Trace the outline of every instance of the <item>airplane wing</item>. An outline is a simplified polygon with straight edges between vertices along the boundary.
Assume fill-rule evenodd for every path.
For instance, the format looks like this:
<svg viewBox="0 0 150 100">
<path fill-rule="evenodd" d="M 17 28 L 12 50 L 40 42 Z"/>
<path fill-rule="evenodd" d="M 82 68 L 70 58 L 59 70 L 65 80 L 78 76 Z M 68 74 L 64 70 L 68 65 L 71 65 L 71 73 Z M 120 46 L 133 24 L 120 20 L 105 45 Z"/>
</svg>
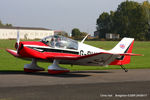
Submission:
<svg viewBox="0 0 150 100">
<path fill-rule="evenodd" d="M 80 64 L 81 62 L 81 65 L 102 65 L 100 66 L 105 65 L 107 65 L 117 58 L 119 55 L 117 54 L 106 53 L 100 52 L 102 53 L 97 53 L 89 55 L 75 57 L 67 56 L 57 56 L 53 57 L 53 59 L 64 60 L 66 60 L 68 62 L 69 61 L 75 64 Z M 52 57 L 48 58 L 51 59 L 51 58 Z"/>
<path fill-rule="evenodd" d="M 66 61 L 67 63 L 69 62 L 75 64 L 79 64 L 81 63 L 83 65 L 95 65 L 104 66 L 109 64 L 113 61 L 120 56 L 141 56 L 140 54 L 124 53 L 120 54 L 116 53 L 100 52 L 101 53 L 90 54 L 92 55 L 79 56 L 81 55 L 77 56 L 68 56 L 62 55 L 64 56 L 50 55 L 45 55 L 47 56 L 43 58 L 50 59 L 57 59 L 62 61 Z M 19 58 L 23 58 L 18 54 L 17 55 L 17 51 L 9 49 L 5 50 L 14 56 Z M 44 54 L 43 56 L 45 56 Z"/>
<path fill-rule="evenodd" d="M 97 53 L 89 55 L 75 57 L 67 56 L 57 56 L 53 57 L 53 59 L 64 60 L 68 61 L 66 62 L 71 62 L 72 60 L 72 63 L 76 64 L 80 64 L 81 62 L 81 65 L 93 65 L 91 66 L 96 65 L 103 66 L 108 65 L 117 58 L 121 56 L 142 56 L 139 54 L 125 53 L 120 54 L 114 53 L 100 52 L 101 53 Z"/>
<path fill-rule="evenodd" d="M 7 53 L 8 52 L 12 55 L 16 57 L 20 57 L 18 53 L 17 55 L 17 51 L 10 49 L 6 49 Z"/>
</svg>

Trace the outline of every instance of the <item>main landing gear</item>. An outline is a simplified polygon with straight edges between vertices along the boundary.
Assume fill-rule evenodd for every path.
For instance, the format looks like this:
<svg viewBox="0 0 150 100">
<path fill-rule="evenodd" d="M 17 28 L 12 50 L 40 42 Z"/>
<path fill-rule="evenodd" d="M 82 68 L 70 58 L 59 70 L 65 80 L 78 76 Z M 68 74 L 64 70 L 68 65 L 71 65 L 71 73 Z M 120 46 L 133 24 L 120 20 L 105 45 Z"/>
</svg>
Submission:
<svg viewBox="0 0 150 100">
<path fill-rule="evenodd" d="M 59 61 L 55 59 L 54 58 L 53 64 L 48 67 L 48 73 L 51 74 L 60 74 L 70 72 L 68 69 L 63 68 L 58 65 L 59 63 Z"/>
<path fill-rule="evenodd" d="M 120 65 L 122 69 L 126 72 L 128 72 L 128 70 L 122 65 Z"/>
<path fill-rule="evenodd" d="M 53 64 L 49 66 L 48 67 L 48 73 L 51 74 L 60 74 L 70 72 L 68 69 L 63 68 L 58 65 L 59 63 L 59 61 L 54 59 Z M 33 58 L 31 64 L 26 64 L 24 67 L 24 72 L 33 72 L 44 71 L 44 68 L 39 67 L 37 64 L 37 60 Z"/>
<path fill-rule="evenodd" d="M 31 64 L 26 64 L 24 67 L 24 72 L 31 72 L 44 71 L 44 68 L 42 68 L 37 65 L 37 60 L 33 58 Z"/>
</svg>

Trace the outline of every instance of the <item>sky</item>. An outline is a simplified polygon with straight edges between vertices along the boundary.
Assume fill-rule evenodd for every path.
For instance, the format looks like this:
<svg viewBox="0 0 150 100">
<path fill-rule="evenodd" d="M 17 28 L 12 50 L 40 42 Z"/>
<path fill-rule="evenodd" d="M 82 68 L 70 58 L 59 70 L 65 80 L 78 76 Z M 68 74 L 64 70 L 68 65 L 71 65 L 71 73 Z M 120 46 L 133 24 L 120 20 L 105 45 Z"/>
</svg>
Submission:
<svg viewBox="0 0 150 100">
<path fill-rule="evenodd" d="M 96 29 L 96 21 L 99 16 L 102 12 L 106 12 L 115 11 L 120 3 L 126 0 L 0 0 L 0 19 L 4 24 L 8 23 L 14 25 L 14 26 L 29 27 L 39 27 L 46 28 L 54 30 L 61 30 L 70 33 L 73 28 L 79 28 L 81 32 L 86 32 L 90 34 L 93 34 Z M 131 1 L 136 1 L 140 3 L 146 0 L 133 0 Z"/>
</svg>

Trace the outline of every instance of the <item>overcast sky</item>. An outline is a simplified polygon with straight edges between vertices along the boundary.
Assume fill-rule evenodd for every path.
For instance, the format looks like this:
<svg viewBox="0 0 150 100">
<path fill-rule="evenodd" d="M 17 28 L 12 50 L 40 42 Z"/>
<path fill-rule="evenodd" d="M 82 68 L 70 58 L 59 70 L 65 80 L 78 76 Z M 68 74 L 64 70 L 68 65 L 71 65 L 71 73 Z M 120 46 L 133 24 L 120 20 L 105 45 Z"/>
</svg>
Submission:
<svg viewBox="0 0 150 100">
<path fill-rule="evenodd" d="M 108 12 L 111 10 L 115 11 L 120 3 L 126 0 L 0 0 L 0 20 L 4 23 L 9 23 L 15 25 L 13 26 L 33 27 L 40 27 L 52 29 L 57 30 L 63 30 L 69 33 L 71 33 L 72 28 L 78 28 L 82 31 L 87 32 L 91 34 L 96 30 L 96 20 L 102 12 Z M 146 0 L 132 0 L 135 1 L 142 2 Z"/>
</svg>

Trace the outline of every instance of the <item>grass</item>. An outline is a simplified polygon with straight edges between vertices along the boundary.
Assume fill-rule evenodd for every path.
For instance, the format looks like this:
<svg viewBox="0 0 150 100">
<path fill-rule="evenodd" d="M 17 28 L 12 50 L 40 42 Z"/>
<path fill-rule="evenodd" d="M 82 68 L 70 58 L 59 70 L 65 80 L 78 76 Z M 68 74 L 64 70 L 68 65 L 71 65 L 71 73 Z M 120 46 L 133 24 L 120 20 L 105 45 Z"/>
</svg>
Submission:
<svg viewBox="0 0 150 100">
<path fill-rule="evenodd" d="M 0 40 L 0 70 L 3 71 L 9 71 L 15 70 L 22 71 L 25 64 L 31 63 L 31 61 L 27 61 L 20 59 L 14 57 L 5 51 L 6 48 L 9 48 L 14 49 L 14 45 L 16 41 L 17 40 Z M 144 42 L 136 41 L 134 44 L 133 53 L 142 54 L 144 54 L 144 56 L 135 56 L 131 57 L 131 63 L 127 65 L 124 66 L 129 69 L 137 69 L 146 68 L 150 68 L 150 42 Z M 100 66 L 78 66 L 76 65 L 72 67 L 69 65 L 60 65 L 63 67 L 67 68 L 71 70 L 96 70 L 113 69 L 120 69 L 120 67 L 118 66 L 98 67 Z M 114 47 L 118 42 L 119 41 L 87 41 L 84 43 L 91 45 L 108 50 Z M 50 65 L 50 63 L 38 62 L 38 65 L 46 69 L 48 68 L 46 67 Z"/>
</svg>

